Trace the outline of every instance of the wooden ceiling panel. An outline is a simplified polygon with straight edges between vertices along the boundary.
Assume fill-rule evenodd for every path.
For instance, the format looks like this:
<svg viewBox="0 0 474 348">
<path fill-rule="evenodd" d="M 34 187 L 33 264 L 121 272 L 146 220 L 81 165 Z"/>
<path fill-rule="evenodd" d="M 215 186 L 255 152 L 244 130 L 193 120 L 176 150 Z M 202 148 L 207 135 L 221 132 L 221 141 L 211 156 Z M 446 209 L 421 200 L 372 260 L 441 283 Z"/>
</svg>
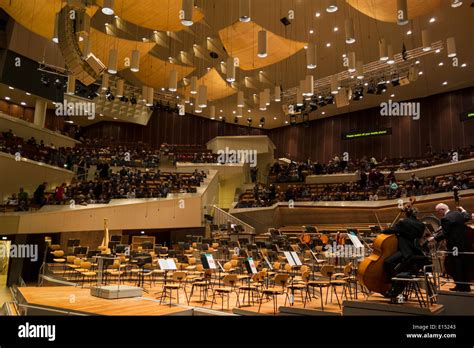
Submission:
<svg viewBox="0 0 474 348">
<path fill-rule="evenodd" d="M 305 43 L 286 39 L 269 31 L 267 33 L 268 46 L 267 47 L 268 55 L 265 59 L 257 57 L 258 45 L 258 32 L 264 28 L 252 22 L 246 23 L 238 21 L 232 25 L 219 31 L 220 38 L 227 51 L 231 56 L 239 58 L 240 64 L 240 69 L 245 70 L 253 70 L 262 68 L 279 62 L 288 58 L 304 48 Z"/>
<path fill-rule="evenodd" d="M 382 21 L 396 23 L 397 21 L 397 0 L 373 0 L 369 1 L 351 0 L 346 0 L 347 3 L 359 11 L 372 18 Z M 441 0 L 407 0 L 408 6 L 408 17 L 411 19 L 426 15 L 433 12 L 434 9 L 438 8 L 441 4 Z"/>
<path fill-rule="evenodd" d="M 161 88 L 167 88 L 169 83 L 169 74 L 174 68 L 178 73 L 178 82 L 193 72 L 195 68 L 193 67 L 169 63 L 149 54 L 141 58 L 140 67 L 140 71 L 134 75 L 145 85 L 153 87 L 156 89 Z"/>
<path fill-rule="evenodd" d="M 109 54 L 109 50 L 115 47 L 118 51 L 118 69 L 121 70 L 128 68 L 125 64 L 125 59 L 128 58 L 131 60 L 131 51 L 137 48 L 140 52 L 142 58 L 153 48 L 155 44 L 150 42 L 140 42 L 123 39 L 111 36 L 93 28 L 90 31 L 91 49 L 92 53 L 102 61 L 106 65 L 108 64 Z"/>
<path fill-rule="evenodd" d="M 166 31 L 179 31 L 187 28 L 181 24 L 179 18 L 179 12 L 182 8 L 182 0 L 115 0 L 115 13 L 123 19 L 136 25 L 155 30 Z M 204 15 L 200 10 L 196 9 L 193 12 L 193 18 L 194 22 L 198 22 L 203 19 Z M 98 5 L 103 6 L 104 0 L 97 0 Z"/>
<path fill-rule="evenodd" d="M 237 93 L 237 90 L 231 87 L 221 76 L 216 69 L 213 68 L 198 80 L 198 85 L 205 84 L 208 88 L 208 100 L 212 101 L 222 99 L 230 96 Z M 191 97 L 190 90 L 190 85 L 185 88 L 183 88 L 178 91 L 188 97 Z"/>
</svg>

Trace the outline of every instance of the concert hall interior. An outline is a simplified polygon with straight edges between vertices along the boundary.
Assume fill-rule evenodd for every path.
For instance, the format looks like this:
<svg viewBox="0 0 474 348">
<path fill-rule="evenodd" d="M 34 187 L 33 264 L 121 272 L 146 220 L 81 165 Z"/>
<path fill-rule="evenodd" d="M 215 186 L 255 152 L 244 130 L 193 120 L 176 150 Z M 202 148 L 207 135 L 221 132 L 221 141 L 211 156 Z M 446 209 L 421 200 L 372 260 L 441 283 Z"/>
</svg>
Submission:
<svg viewBox="0 0 474 348">
<path fill-rule="evenodd" d="M 472 315 L 474 311 L 474 139 L 474 1 L 468 0 L 37 0 L 0 0 L 0 316 L 102 316 L 429 316 Z"/>
</svg>

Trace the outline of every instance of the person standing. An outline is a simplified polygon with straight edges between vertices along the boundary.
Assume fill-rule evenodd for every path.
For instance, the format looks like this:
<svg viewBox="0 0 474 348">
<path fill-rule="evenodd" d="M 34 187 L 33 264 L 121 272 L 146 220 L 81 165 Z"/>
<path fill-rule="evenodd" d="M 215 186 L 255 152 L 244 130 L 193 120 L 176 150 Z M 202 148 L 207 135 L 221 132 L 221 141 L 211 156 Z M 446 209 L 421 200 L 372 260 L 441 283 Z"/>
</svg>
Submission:
<svg viewBox="0 0 474 348">
<path fill-rule="evenodd" d="M 471 216 L 462 207 L 458 207 L 458 211 L 450 211 L 448 205 L 441 203 L 435 207 L 437 217 L 441 219 L 441 224 L 442 232 L 435 237 L 431 237 L 427 240 L 439 242 L 443 240 L 446 240 L 448 252 L 449 252 L 448 257 L 453 266 L 453 272 L 452 276 L 456 285 L 455 287 L 449 290 L 453 291 L 470 292 L 469 277 L 467 267 L 468 264 L 467 255 L 462 253 L 469 251 L 469 242 L 467 234 L 467 227 L 465 223 L 470 220 Z"/>
</svg>

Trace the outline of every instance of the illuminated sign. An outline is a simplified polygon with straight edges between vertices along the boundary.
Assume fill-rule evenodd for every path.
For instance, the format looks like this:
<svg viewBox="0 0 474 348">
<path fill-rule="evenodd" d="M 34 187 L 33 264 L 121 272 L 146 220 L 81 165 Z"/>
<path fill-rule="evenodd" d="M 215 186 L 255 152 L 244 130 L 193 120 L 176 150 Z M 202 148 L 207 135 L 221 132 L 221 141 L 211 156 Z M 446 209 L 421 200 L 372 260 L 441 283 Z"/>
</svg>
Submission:
<svg viewBox="0 0 474 348">
<path fill-rule="evenodd" d="M 392 133 L 392 129 L 390 128 L 386 128 L 384 129 L 376 130 L 364 131 L 345 133 L 342 134 L 342 139 L 345 140 L 357 139 L 369 137 L 380 136 L 391 135 Z"/>
</svg>

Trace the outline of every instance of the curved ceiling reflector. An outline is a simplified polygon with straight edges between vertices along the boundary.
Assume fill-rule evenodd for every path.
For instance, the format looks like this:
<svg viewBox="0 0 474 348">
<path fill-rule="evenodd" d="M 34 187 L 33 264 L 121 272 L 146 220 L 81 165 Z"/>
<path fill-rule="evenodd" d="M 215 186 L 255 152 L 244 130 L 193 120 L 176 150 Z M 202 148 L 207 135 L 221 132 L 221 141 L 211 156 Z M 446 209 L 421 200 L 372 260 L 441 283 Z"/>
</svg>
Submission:
<svg viewBox="0 0 474 348">
<path fill-rule="evenodd" d="M 162 31 L 179 31 L 185 29 L 186 27 L 182 25 L 179 17 L 179 13 L 182 8 L 182 0 L 115 0 L 115 14 L 127 21 L 139 26 L 140 26 L 150 29 Z M 193 12 L 193 22 L 196 23 L 203 19 L 203 14 L 200 10 L 196 9 Z M 104 0 L 97 0 L 98 5 L 103 6 Z"/>
<path fill-rule="evenodd" d="M 38 0 L 34 1 L 30 0 L 17 0 L 13 1 L 9 0 L 0 0 L 0 7 L 4 9 L 15 21 L 24 27 L 41 36 L 51 39 L 54 34 L 55 16 L 62 8 L 60 0 Z M 86 11 L 88 15 L 92 17 L 99 8 L 96 6 L 89 6 Z"/>
<path fill-rule="evenodd" d="M 197 84 L 198 86 L 204 84 L 208 87 L 207 96 L 208 94 L 208 100 L 212 101 L 222 99 L 237 93 L 236 89 L 232 88 L 221 76 L 215 68 L 213 68 L 204 75 L 199 79 Z M 194 97 L 195 95 L 190 95 L 190 86 L 185 87 L 187 88 L 182 88 L 179 92 L 188 97 Z"/>
<path fill-rule="evenodd" d="M 91 52 L 105 64 L 108 64 L 110 48 L 117 48 L 118 52 L 118 70 L 122 70 L 127 68 L 130 66 L 126 66 L 126 59 L 127 57 L 131 63 L 131 51 L 136 49 L 140 52 L 140 56 L 144 56 L 153 48 L 155 44 L 151 42 L 141 42 L 128 40 L 111 36 L 93 28 L 91 28 L 90 33 Z"/>
<path fill-rule="evenodd" d="M 148 54 L 142 58 L 140 64 L 140 71 L 134 74 L 144 85 L 153 87 L 157 89 L 160 88 L 168 88 L 169 75 L 173 69 L 176 69 L 178 76 L 178 81 L 182 80 L 185 77 L 193 72 L 195 68 L 193 67 L 169 63 L 169 62 L 162 60 L 149 54 Z"/>
<path fill-rule="evenodd" d="M 357 10 L 370 17 L 380 21 L 397 23 L 397 0 L 372 0 L 368 1 L 350 0 L 346 0 L 347 3 Z M 432 13 L 434 9 L 441 6 L 441 0 L 407 0 L 408 8 L 408 18 L 411 19 Z"/>
<path fill-rule="evenodd" d="M 266 58 L 257 58 L 258 46 L 258 32 L 265 29 L 253 22 L 245 23 L 238 21 L 232 25 L 219 31 L 220 38 L 227 51 L 231 56 L 239 58 L 240 65 L 240 69 L 245 70 L 253 70 L 262 68 L 279 62 L 293 55 L 305 47 L 305 43 L 286 39 L 267 30 L 267 54 Z"/>
</svg>

